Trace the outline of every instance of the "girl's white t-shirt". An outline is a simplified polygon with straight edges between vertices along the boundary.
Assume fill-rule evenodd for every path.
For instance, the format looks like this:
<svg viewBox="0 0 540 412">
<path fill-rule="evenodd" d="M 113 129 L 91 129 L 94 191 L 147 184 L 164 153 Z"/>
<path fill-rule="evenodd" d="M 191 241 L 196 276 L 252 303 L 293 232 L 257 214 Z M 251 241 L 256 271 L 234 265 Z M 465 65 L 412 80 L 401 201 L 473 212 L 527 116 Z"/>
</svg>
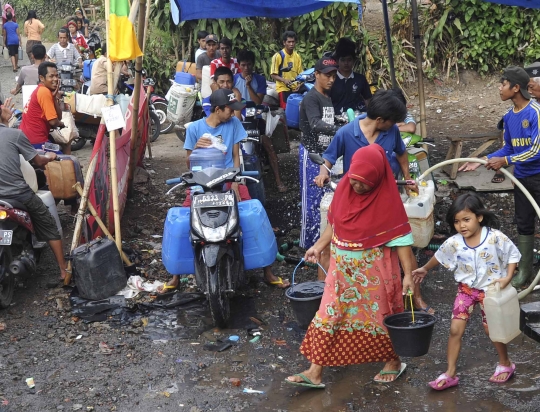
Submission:
<svg viewBox="0 0 540 412">
<path fill-rule="evenodd" d="M 506 269 L 509 263 L 518 263 L 521 257 L 519 250 L 511 240 L 499 230 L 483 227 L 481 234 L 481 241 L 479 245 L 473 248 L 468 246 L 461 234 L 454 235 L 445 241 L 435 254 L 436 260 L 446 268 L 453 271 L 456 281 L 477 289 L 485 290 L 493 281 L 507 276 Z"/>
</svg>

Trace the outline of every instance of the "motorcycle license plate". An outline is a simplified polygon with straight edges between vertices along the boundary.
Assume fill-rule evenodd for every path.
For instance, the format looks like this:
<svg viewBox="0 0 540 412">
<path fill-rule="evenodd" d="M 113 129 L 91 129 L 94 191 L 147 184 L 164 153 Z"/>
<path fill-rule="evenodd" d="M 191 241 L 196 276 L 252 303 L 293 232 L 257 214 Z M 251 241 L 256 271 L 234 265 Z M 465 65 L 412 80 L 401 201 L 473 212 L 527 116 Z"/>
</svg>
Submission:
<svg viewBox="0 0 540 412">
<path fill-rule="evenodd" d="M 11 245 L 12 242 L 13 232 L 12 230 L 0 230 L 0 245 Z"/>
<path fill-rule="evenodd" d="M 208 194 L 196 195 L 193 199 L 193 203 L 194 207 L 230 207 L 234 205 L 234 194 L 227 193 L 225 194 Z"/>
</svg>

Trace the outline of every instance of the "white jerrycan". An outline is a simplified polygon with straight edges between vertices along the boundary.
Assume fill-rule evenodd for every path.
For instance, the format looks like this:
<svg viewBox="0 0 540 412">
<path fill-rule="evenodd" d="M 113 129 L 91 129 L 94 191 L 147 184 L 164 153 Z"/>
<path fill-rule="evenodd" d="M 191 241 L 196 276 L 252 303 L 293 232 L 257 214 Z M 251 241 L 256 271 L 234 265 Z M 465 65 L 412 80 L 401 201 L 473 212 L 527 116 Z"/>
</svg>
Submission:
<svg viewBox="0 0 540 412">
<path fill-rule="evenodd" d="M 520 334 L 520 308 L 516 289 L 509 284 L 507 287 L 501 290 L 499 281 L 488 286 L 483 303 L 489 330 L 489 337 L 494 342 L 508 343 Z"/>
</svg>

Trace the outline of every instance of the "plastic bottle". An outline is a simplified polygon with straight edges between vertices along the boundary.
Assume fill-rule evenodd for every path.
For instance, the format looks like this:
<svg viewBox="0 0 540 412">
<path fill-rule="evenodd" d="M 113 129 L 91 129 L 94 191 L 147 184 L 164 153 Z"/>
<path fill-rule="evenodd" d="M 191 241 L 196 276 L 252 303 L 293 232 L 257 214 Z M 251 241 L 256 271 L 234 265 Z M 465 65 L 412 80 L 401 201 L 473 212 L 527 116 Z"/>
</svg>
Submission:
<svg viewBox="0 0 540 412">
<path fill-rule="evenodd" d="M 496 342 L 507 343 L 516 337 L 521 333 L 520 328 L 520 310 L 517 292 L 515 288 L 510 285 L 501 290 L 499 281 L 488 286 L 484 300 L 484 311 L 486 315 L 489 331 L 489 336 L 492 341 Z"/>
<path fill-rule="evenodd" d="M 348 108 L 350 109 L 347 109 L 347 113 L 348 121 L 349 123 L 353 121 L 355 118 L 355 114 L 353 109 L 352 108 Z"/>
<path fill-rule="evenodd" d="M 23 50 L 21 46 L 20 46 L 18 50 L 18 60 L 21 61 L 23 60 Z"/>
</svg>

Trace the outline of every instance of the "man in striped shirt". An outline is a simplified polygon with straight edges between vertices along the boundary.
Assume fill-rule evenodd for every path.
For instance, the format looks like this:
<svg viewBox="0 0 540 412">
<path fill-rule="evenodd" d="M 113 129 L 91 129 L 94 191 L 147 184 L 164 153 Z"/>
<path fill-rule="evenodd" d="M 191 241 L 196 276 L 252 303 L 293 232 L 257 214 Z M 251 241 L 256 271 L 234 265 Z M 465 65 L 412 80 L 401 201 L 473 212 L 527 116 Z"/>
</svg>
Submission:
<svg viewBox="0 0 540 412">
<path fill-rule="evenodd" d="M 506 101 L 511 100 L 513 105 L 503 117 L 504 127 L 504 144 L 502 148 L 484 157 L 488 162 L 485 167 L 496 171 L 507 165 L 514 165 L 514 175 L 518 180 L 530 193 L 536 202 L 540 204 L 540 104 L 533 100 L 527 89 L 530 78 L 526 71 L 522 67 L 510 66 L 504 71 L 499 88 L 501 100 Z M 531 203 L 525 196 L 521 190 L 514 190 L 515 214 L 518 232 L 518 248 L 522 255 L 519 265 L 519 273 L 512 279 L 512 285 L 517 288 L 521 287 L 534 278 L 533 267 L 534 237 L 536 213 Z M 479 168 L 480 163 L 467 163 L 458 170 L 468 171 Z"/>
<path fill-rule="evenodd" d="M 58 38 L 59 42 L 55 44 L 51 47 L 47 53 L 48 60 L 54 63 L 59 64 L 63 62 L 68 62 L 81 68 L 82 68 L 82 59 L 79 53 L 74 45 L 68 41 L 68 33 L 66 29 L 60 29 L 58 33 Z"/>
</svg>

